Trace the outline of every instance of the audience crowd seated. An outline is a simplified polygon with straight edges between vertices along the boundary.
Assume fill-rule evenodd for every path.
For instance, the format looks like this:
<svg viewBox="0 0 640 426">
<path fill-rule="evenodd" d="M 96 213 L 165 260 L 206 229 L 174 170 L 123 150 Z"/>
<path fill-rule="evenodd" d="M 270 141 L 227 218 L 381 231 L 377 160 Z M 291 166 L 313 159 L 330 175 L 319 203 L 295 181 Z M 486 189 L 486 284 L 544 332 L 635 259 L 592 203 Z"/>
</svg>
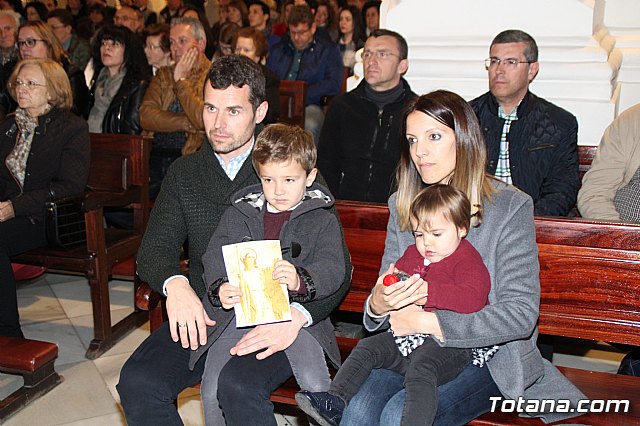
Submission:
<svg viewBox="0 0 640 426">
<path fill-rule="evenodd" d="M 485 345 L 502 344 L 488 370 L 469 365 L 458 378 L 439 390 L 443 401 L 470 402 L 458 414 L 443 410 L 438 421 L 465 421 L 485 411 L 488 396 L 501 393 L 535 396 L 547 380 L 574 399 L 580 395 L 547 363 L 536 358 L 532 376 L 512 381 L 505 365 L 529 367 L 522 352 L 535 336 L 535 261 L 513 270 L 534 254 L 531 215 L 573 216 L 576 205 L 583 217 L 640 223 L 640 104 L 623 113 L 607 128 L 591 168 L 579 185 L 576 117 L 528 91 L 539 70 L 536 40 L 520 30 L 504 30 L 493 39 L 485 62 L 490 90 L 467 104 L 452 93 L 440 91 L 418 98 L 404 78 L 409 66 L 407 41 L 398 33 L 380 28 L 380 1 L 296 0 L 272 1 L 216 0 L 219 20 L 210 26 L 200 0 L 169 0 L 159 14 L 150 9 L 148 0 L 120 0 L 117 11 L 103 0 L 69 0 L 63 10 L 53 2 L 3 0 L 7 8 L 0 11 L 0 135 L 5 141 L 0 147 L 0 335 L 22 336 L 9 257 L 44 244 L 43 207 L 46 197 L 78 194 L 84 189 L 89 167 L 89 132 L 152 135 L 150 196 L 157 199 L 138 258 L 140 275 L 167 298 L 169 323 L 151 335 L 124 365 L 118 387 L 127 420 L 132 424 L 178 422 L 173 400 L 182 389 L 199 381 L 205 368 L 204 356 L 190 372 L 186 347 L 197 348 L 211 322 L 199 301 L 204 293 L 202 253 L 233 193 L 260 180 L 248 159 L 263 125 L 278 122 L 280 80 L 306 81 L 305 126 L 317 144 L 319 180 L 338 199 L 389 203 L 392 217 L 383 261 L 395 258 L 412 239 L 403 213 L 417 189 L 436 180 L 456 186 L 470 197 L 480 225 L 469 230 L 469 242 L 484 244 L 480 250 L 492 276 L 489 312 L 475 323 L 451 313 L 428 314 L 436 325 L 419 330 L 465 342 L 473 329 Z M 263 364 L 282 381 L 293 374 L 283 350 L 294 341 L 301 327 L 324 320 L 337 305 L 349 282 L 347 275 L 339 291 L 326 299 L 300 304 L 291 323 L 256 327 L 233 347 L 239 356 L 261 351 L 262 365 L 253 353 L 221 370 L 219 386 L 224 413 L 239 424 L 251 417 L 271 419 L 272 408 L 264 397 L 279 383 L 265 383 Z M 398 423 L 404 396 L 401 379 L 389 371 L 374 371 L 345 412 L 345 425 L 389 420 Z M 438 128 L 454 151 L 437 151 L 446 163 L 439 180 L 420 169 L 420 151 L 428 142 L 410 129 L 423 129 L 426 123 Z M 368 302 L 364 325 L 372 331 L 387 325 L 387 314 L 403 305 L 389 302 L 378 282 Z M 501 295 L 500 281 L 517 282 L 531 297 L 522 297 L 524 334 L 499 318 L 515 310 Z M 507 271 L 494 257 L 510 241 L 489 241 L 496 228 L 510 229 L 520 257 Z M 340 94 L 346 67 L 353 68 L 357 51 L 361 48 L 364 79 L 351 92 Z M 638 375 L 640 350 L 635 348 L 624 359 L 619 373 Z M 183 276 L 179 257 L 188 239 L 191 276 Z M 460 391 L 464 388 L 482 389 L 486 402 Z M 486 176 L 470 159 L 486 156 Z M 510 334 L 499 338 L 487 331 L 498 324 Z M 259 335 L 265 339 L 257 347 L 248 340 Z M 260 397 L 245 405 L 243 394 Z M 148 348 L 162 352 L 151 361 Z M 383 397 L 374 395 L 380 387 L 387 390 Z"/>
<path fill-rule="evenodd" d="M 89 174 L 90 148 L 89 135 L 86 122 L 70 112 L 72 105 L 72 92 L 66 73 L 58 62 L 48 59 L 24 59 L 17 64 L 9 79 L 9 92 L 18 104 L 16 111 L 0 123 L 0 201 L 0 297 L 0 336 L 23 337 L 20 326 L 14 277 L 10 262 L 12 256 L 46 244 L 44 224 L 45 203 L 51 196 L 60 197 L 82 194 Z"/>
<path fill-rule="evenodd" d="M 529 92 L 529 85 L 537 75 L 539 69 L 537 44 L 529 34 L 518 30 L 506 30 L 495 36 L 490 47 L 490 54 L 485 63 L 489 79 L 489 92 L 475 99 L 471 103 L 484 131 L 488 157 L 488 171 L 496 177 L 521 189 L 533 198 L 535 215 L 568 216 L 575 206 L 577 194 L 580 186 L 577 147 L 578 124 L 576 119 L 571 113 Z"/>
</svg>

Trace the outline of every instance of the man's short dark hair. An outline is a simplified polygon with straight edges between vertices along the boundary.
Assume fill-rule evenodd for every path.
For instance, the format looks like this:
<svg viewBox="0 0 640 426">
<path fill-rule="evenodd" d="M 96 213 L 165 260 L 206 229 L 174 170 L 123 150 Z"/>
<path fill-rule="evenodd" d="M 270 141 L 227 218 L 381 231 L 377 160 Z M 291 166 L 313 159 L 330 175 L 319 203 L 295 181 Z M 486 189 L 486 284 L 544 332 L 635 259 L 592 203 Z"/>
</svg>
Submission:
<svg viewBox="0 0 640 426">
<path fill-rule="evenodd" d="M 305 5 L 295 5 L 291 10 L 289 16 L 287 20 L 287 26 L 297 26 L 304 23 L 310 28 L 314 22 L 314 16 L 309 6 Z"/>
<path fill-rule="evenodd" d="M 74 26 L 73 15 L 68 10 L 62 9 L 56 9 L 48 13 L 48 18 L 55 18 L 59 20 L 62 25 L 67 26 Z"/>
<path fill-rule="evenodd" d="M 210 84 L 213 89 L 220 90 L 224 90 L 232 85 L 237 88 L 241 88 L 247 84 L 249 88 L 249 100 L 255 113 L 258 106 L 266 99 L 265 88 L 265 78 L 259 66 L 247 57 L 235 55 L 222 56 L 213 62 L 208 73 L 206 84 Z"/>
<path fill-rule="evenodd" d="M 408 46 L 406 41 L 403 36 L 396 32 L 390 30 L 384 29 L 377 29 L 372 31 L 369 37 L 373 37 L 375 38 L 383 36 L 388 36 L 394 38 L 398 42 L 400 60 L 407 59 L 408 55 Z"/>
<path fill-rule="evenodd" d="M 262 9 L 263 14 L 271 15 L 271 11 L 269 7 L 263 1 L 257 0 L 253 0 L 251 1 L 250 1 L 248 6 L 257 5 Z"/>
<path fill-rule="evenodd" d="M 532 62 L 538 62 L 538 48 L 535 40 L 527 33 L 523 31 L 514 29 L 509 29 L 498 34 L 493 40 L 490 47 L 496 44 L 517 43 L 527 43 L 524 51 L 524 55 L 527 61 Z"/>
</svg>

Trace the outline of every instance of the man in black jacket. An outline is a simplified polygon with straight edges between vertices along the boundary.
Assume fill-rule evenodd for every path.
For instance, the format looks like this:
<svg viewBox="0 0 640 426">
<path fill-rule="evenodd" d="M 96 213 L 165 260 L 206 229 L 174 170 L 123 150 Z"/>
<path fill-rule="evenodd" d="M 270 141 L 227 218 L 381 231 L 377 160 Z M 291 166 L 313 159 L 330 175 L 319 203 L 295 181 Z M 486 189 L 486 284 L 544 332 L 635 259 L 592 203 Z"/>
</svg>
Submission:
<svg viewBox="0 0 640 426">
<path fill-rule="evenodd" d="M 490 91 L 471 102 L 483 129 L 488 153 L 488 172 L 507 183 L 511 183 L 531 196 L 534 202 L 535 215 L 566 216 L 573 210 L 580 185 L 577 148 L 577 120 L 571 113 L 531 93 L 528 88 L 539 70 L 538 50 L 535 40 L 528 34 L 519 30 L 506 30 L 497 35 L 491 43 L 490 56 L 484 63 L 488 72 Z"/>
<path fill-rule="evenodd" d="M 318 151 L 318 166 L 335 198 L 385 203 L 393 190 L 394 173 L 400 154 L 402 113 L 404 106 L 416 97 L 403 77 L 408 68 L 407 43 L 400 34 L 387 30 L 374 30 L 366 42 L 363 55 L 364 67 L 364 80 L 352 91 L 339 96 L 332 101 L 323 126 Z"/>
<path fill-rule="evenodd" d="M 231 203 L 231 195 L 240 189 L 260 182 L 250 160 L 256 124 L 262 121 L 267 111 L 265 96 L 265 79 L 258 65 L 244 57 L 232 55 L 215 60 L 205 81 L 203 119 L 208 141 L 196 153 L 178 158 L 170 167 L 152 211 L 137 258 L 137 273 L 157 291 L 165 295 L 168 321 L 141 344 L 123 366 L 117 387 L 127 422 L 132 425 L 174 425 L 182 423 L 173 402 L 182 390 L 199 382 L 204 370 L 206 356 L 196 363 L 193 372 L 188 367 L 190 352 L 207 341 L 206 326 L 216 325 L 206 315 L 201 300 L 207 289 L 202 279 L 203 270 L 202 257 L 223 213 Z M 348 252 L 343 242 L 346 272 L 345 280 L 337 292 L 326 298 L 301 304 L 292 309 L 292 321 L 257 326 L 237 343 L 234 353 L 253 363 L 258 371 L 238 379 L 238 387 L 247 384 L 243 379 L 269 376 L 269 380 L 259 380 L 258 386 L 247 389 L 246 395 L 256 396 L 244 408 L 245 413 L 253 413 L 260 409 L 272 410 L 268 396 L 279 383 L 275 375 L 285 381 L 292 375 L 291 368 L 283 351 L 295 340 L 301 328 L 326 318 L 339 304 L 349 288 L 351 268 Z M 189 239 L 189 277 L 185 275 L 180 266 L 181 247 Z M 255 363 L 256 358 L 268 360 L 269 368 Z M 253 418 L 262 418 L 257 413 Z"/>
</svg>

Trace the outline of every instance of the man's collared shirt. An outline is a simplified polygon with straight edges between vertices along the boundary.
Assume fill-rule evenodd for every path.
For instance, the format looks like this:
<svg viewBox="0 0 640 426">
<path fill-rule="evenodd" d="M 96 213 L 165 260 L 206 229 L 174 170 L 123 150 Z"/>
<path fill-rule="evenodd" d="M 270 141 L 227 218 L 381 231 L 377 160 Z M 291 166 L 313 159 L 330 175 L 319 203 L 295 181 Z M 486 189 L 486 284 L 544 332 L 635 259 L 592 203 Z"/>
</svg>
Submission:
<svg viewBox="0 0 640 426">
<path fill-rule="evenodd" d="M 241 168 L 245 161 L 251 154 L 254 144 L 253 138 L 249 147 L 246 152 L 238 156 L 231 159 L 228 164 L 214 151 L 215 156 L 219 162 L 221 166 L 227 175 L 233 181 Z"/>
<path fill-rule="evenodd" d="M 509 184 L 512 184 L 509 156 L 509 144 L 508 137 L 510 130 L 511 123 L 517 120 L 517 105 L 509 115 L 504 110 L 501 105 L 498 105 L 498 116 L 505 120 L 502 131 L 500 143 L 500 149 L 498 161 L 495 173 L 495 177 Z"/>
</svg>

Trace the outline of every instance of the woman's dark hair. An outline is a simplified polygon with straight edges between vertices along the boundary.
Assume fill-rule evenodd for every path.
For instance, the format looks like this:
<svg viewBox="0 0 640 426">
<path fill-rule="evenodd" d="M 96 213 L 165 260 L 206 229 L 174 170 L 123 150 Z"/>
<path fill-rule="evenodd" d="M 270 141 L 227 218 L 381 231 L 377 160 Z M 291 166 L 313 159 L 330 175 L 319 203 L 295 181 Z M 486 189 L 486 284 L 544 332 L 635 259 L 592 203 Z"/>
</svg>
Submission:
<svg viewBox="0 0 640 426">
<path fill-rule="evenodd" d="M 93 39 L 92 46 L 92 54 L 95 71 L 94 76 L 97 77 L 100 71 L 104 66 L 101 59 L 100 48 L 104 39 L 118 42 L 124 46 L 124 52 L 123 63 L 126 67 L 127 73 L 137 79 L 148 79 L 151 75 L 151 70 L 148 64 L 142 43 L 141 38 L 126 27 L 112 25 L 108 25 L 101 28 Z"/>
<path fill-rule="evenodd" d="M 30 7 L 32 7 L 36 12 L 39 16 L 41 21 L 46 22 L 49 14 L 48 10 L 45 4 L 39 1 L 35 0 L 28 3 L 25 7 L 25 16 L 26 14 L 26 10 Z"/>
<path fill-rule="evenodd" d="M 352 39 L 355 45 L 359 47 L 364 46 L 366 39 L 366 35 L 364 26 L 361 14 L 359 10 L 356 6 L 348 6 L 341 9 L 340 14 L 347 11 L 351 14 L 353 23 L 353 34 Z"/>
<path fill-rule="evenodd" d="M 160 24 L 153 24 L 148 26 L 143 30 L 142 35 L 142 40 L 146 41 L 147 38 L 151 36 L 160 36 L 160 46 L 163 52 L 170 52 L 170 39 L 169 41 L 170 28 L 169 24 L 162 23 Z"/>
</svg>

